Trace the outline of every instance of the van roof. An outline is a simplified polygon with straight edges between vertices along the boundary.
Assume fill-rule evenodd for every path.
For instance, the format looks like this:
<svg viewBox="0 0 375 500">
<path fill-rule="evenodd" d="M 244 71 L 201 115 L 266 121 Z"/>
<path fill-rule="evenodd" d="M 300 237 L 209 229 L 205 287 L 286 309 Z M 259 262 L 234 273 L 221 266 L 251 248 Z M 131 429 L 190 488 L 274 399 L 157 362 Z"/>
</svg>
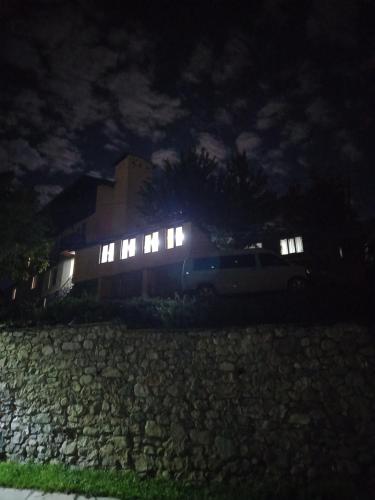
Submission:
<svg viewBox="0 0 375 500">
<path fill-rule="evenodd" d="M 233 248 L 231 249 L 214 250 L 207 252 L 194 253 L 188 257 L 191 258 L 198 258 L 213 257 L 217 257 L 229 255 L 245 255 L 252 254 L 267 253 L 271 253 L 278 256 L 274 251 L 264 248 L 242 249 L 235 249 Z"/>
</svg>

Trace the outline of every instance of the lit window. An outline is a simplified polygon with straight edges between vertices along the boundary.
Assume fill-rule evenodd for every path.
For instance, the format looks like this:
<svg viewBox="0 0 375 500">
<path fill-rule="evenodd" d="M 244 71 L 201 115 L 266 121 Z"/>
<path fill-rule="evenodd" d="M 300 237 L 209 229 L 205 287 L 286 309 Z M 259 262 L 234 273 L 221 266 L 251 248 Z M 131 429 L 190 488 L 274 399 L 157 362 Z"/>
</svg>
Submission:
<svg viewBox="0 0 375 500">
<path fill-rule="evenodd" d="M 159 249 L 159 233 L 157 232 L 153 232 L 153 233 L 145 235 L 144 244 L 144 253 L 157 252 Z"/>
<path fill-rule="evenodd" d="M 182 226 L 178 226 L 180 227 L 173 228 L 169 228 L 167 231 L 167 249 L 170 249 L 175 247 L 182 246 L 184 241 L 184 235 Z"/>
<path fill-rule="evenodd" d="M 135 237 L 130 239 L 124 239 L 122 242 L 121 255 L 121 259 L 128 259 L 126 258 L 131 257 L 135 256 L 136 250 L 136 241 Z"/>
<path fill-rule="evenodd" d="M 253 243 L 246 247 L 247 248 L 253 249 L 256 248 L 263 248 L 263 246 L 262 242 L 256 242 L 258 243 Z"/>
<path fill-rule="evenodd" d="M 13 288 L 12 293 L 12 300 L 15 300 L 16 298 L 17 289 L 15 288 Z"/>
<path fill-rule="evenodd" d="M 100 263 L 114 262 L 114 249 L 115 245 L 114 242 L 102 246 Z"/>
<path fill-rule="evenodd" d="M 288 248 L 288 244 L 286 239 L 282 239 L 280 242 L 281 252 L 282 255 L 285 255 L 289 253 Z"/>
<path fill-rule="evenodd" d="M 75 259 L 73 257 L 70 262 L 69 278 L 70 277 L 72 277 L 74 272 Z"/>
<path fill-rule="evenodd" d="M 32 279 L 31 284 L 31 290 L 35 289 L 37 285 L 37 278 L 35 275 Z"/>
<path fill-rule="evenodd" d="M 297 237 L 285 239 L 280 240 L 280 246 L 281 254 L 284 255 L 295 253 L 302 253 L 304 250 L 302 237 L 299 236 Z"/>
<path fill-rule="evenodd" d="M 288 242 L 289 253 L 296 253 L 295 243 L 294 238 L 290 238 L 289 237 Z"/>
<path fill-rule="evenodd" d="M 302 237 L 296 237 L 295 239 L 295 243 L 296 253 L 302 253 L 304 251 L 303 246 L 303 244 Z"/>
</svg>

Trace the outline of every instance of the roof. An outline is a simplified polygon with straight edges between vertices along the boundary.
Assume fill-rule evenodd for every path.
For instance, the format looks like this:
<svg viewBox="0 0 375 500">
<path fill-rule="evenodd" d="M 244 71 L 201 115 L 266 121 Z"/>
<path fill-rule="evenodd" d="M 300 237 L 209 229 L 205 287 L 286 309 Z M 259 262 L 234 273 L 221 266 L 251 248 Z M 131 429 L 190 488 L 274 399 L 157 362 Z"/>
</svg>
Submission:
<svg viewBox="0 0 375 500">
<path fill-rule="evenodd" d="M 42 213 L 46 215 L 50 218 L 56 232 L 60 232 L 86 218 L 95 212 L 96 202 L 97 187 L 101 185 L 114 186 L 114 180 L 110 179 L 99 178 L 89 175 L 82 175 L 53 199 L 43 208 Z"/>
</svg>

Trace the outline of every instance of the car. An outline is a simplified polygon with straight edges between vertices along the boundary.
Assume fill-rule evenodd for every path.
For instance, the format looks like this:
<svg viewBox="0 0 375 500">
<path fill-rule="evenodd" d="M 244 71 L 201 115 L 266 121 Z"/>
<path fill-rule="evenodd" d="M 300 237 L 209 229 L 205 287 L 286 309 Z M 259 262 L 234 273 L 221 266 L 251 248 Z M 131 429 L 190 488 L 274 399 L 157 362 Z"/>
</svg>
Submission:
<svg viewBox="0 0 375 500">
<path fill-rule="evenodd" d="M 225 295 L 289 290 L 294 291 L 299 291 L 306 288 L 309 280 L 309 271 L 300 265 L 289 263 L 274 252 L 264 249 L 218 252 L 213 254 L 186 258 L 182 268 L 182 293 L 198 293 L 202 295 L 214 294 Z"/>
</svg>

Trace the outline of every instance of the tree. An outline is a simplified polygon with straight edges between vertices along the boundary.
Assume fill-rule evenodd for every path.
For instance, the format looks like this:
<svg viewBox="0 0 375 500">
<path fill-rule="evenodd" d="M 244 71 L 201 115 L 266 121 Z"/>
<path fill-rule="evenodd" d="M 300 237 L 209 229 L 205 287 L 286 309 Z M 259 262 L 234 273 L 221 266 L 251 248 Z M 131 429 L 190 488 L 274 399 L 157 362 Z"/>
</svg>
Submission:
<svg viewBox="0 0 375 500">
<path fill-rule="evenodd" d="M 0 278 L 10 278 L 15 281 L 26 280 L 37 274 L 42 272 L 47 268 L 50 249 L 50 243 L 47 237 L 48 227 L 47 223 L 38 213 L 38 206 L 35 192 L 27 189 L 14 187 L 12 183 L 12 176 L 8 174 L 2 174 L 0 182 Z"/>
<path fill-rule="evenodd" d="M 267 187 L 268 178 L 261 169 L 251 165 L 245 154 L 235 153 L 225 165 L 221 165 L 202 149 L 199 153 L 192 151 L 182 155 L 177 162 L 166 161 L 163 167 L 154 167 L 153 174 L 150 180 L 146 182 L 141 192 L 141 212 L 151 223 L 158 223 L 176 219 L 190 220 L 206 231 L 218 246 L 230 245 L 243 247 L 247 244 L 255 242 L 257 236 L 254 232 L 254 225 L 262 224 L 272 217 L 275 207 L 275 197 Z"/>
<path fill-rule="evenodd" d="M 345 232 L 352 228 L 356 223 L 356 215 L 354 210 L 350 203 L 349 197 L 348 188 L 343 179 L 338 178 L 315 176 L 311 174 L 309 185 L 304 189 L 298 185 L 291 186 L 282 201 L 283 212 L 284 220 L 298 229 L 305 229 L 315 234 L 337 233 Z"/>
</svg>

